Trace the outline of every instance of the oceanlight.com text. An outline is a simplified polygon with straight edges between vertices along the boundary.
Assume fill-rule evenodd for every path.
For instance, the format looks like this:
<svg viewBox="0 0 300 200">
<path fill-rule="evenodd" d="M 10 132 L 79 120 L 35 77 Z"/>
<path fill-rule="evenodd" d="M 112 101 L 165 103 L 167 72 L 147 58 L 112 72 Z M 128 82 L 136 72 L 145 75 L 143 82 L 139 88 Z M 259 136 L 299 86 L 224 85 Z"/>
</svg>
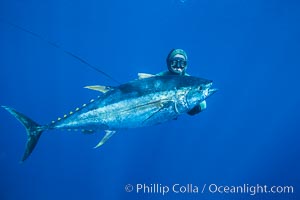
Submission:
<svg viewBox="0 0 300 200">
<path fill-rule="evenodd" d="M 125 187 L 125 191 L 129 193 L 130 192 L 138 194 L 157 194 L 166 195 L 171 193 L 178 194 L 237 194 L 245 194 L 253 196 L 259 194 L 294 194 L 294 187 L 290 185 L 290 186 L 284 185 L 286 186 L 271 186 L 259 184 L 253 185 L 248 184 L 236 185 L 220 185 L 212 183 L 213 184 L 201 184 L 203 185 L 195 184 L 181 184 L 177 183 L 168 185 L 169 184 L 163 184 L 155 183 L 151 184 L 141 183 L 135 184 L 127 184 Z"/>
<path fill-rule="evenodd" d="M 252 195 L 261 194 L 290 194 L 294 193 L 294 187 L 292 186 L 274 186 L 262 185 L 258 184 L 254 185 L 245 184 L 237 186 L 229 186 L 225 185 L 209 184 L 207 190 L 211 193 L 230 194 L 248 194 L 254 196 Z M 206 185 L 205 184 L 204 190 L 206 189 Z"/>
</svg>

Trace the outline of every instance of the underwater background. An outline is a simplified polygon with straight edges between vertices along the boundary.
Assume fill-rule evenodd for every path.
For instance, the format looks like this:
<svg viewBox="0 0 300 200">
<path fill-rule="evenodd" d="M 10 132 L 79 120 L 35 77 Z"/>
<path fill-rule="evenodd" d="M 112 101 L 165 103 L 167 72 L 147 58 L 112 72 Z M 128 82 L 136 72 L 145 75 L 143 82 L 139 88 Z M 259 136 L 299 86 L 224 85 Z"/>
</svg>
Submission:
<svg viewBox="0 0 300 200">
<path fill-rule="evenodd" d="M 189 59 L 188 74 L 212 80 L 219 91 L 207 100 L 207 110 L 193 117 L 185 115 L 176 120 L 156 126 L 120 131 L 99 149 L 93 149 L 103 136 L 103 132 L 91 135 L 84 135 L 79 132 L 51 131 L 44 133 L 30 158 L 23 163 L 19 163 L 25 149 L 26 131 L 17 120 L 4 110 L 0 109 L 0 199 L 5 200 L 100 199 L 299 199 L 300 173 L 300 130 L 299 126 L 300 112 L 299 104 L 300 100 L 300 8 L 299 1 L 263 0 L 243 1 L 233 0 L 226 1 L 214 0 L 166 0 L 138 1 L 54 0 L 40 1 L 0 0 L 0 105 L 11 106 L 41 124 L 46 124 L 98 96 L 97 92 L 85 89 L 84 86 L 97 84 L 113 86 L 117 84 L 65 53 L 62 49 L 76 54 L 123 83 L 136 78 L 138 72 L 155 73 L 166 70 L 165 58 L 172 48 L 183 48 L 188 54 Z M 209 192 L 206 187 L 212 184 L 220 186 L 256 185 L 279 186 L 293 186 L 293 193 L 261 193 L 252 195 L 248 192 L 243 194 Z M 129 183 L 134 187 L 138 184 L 169 186 L 176 184 L 199 186 L 199 193 L 170 193 L 126 192 L 125 188 Z M 10 24 L 15 24 L 41 36 L 37 37 Z M 53 48 L 48 41 L 60 45 L 61 49 Z M 201 191 L 206 184 L 205 192 Z"/>
</svg>

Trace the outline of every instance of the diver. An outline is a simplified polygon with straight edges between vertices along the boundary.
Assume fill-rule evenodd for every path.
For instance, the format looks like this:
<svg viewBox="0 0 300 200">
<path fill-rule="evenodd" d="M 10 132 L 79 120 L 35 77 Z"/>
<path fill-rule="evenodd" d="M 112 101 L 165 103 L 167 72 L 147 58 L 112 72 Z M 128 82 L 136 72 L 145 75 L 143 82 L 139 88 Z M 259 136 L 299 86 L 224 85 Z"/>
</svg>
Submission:
<svg viewBox="0 0 300 200">
<path fill-rule="evenodd" d="M 188 64 L 188 59 L 187 55 L 185 51 L 181 49 L 172 49 L 169 53 L 166 59 L 167 67 L 168 67 L 168 71 L 166 71 L 156 74 L 159 75 L 178 75 L 189 76 L 186 72 L 186 71 Z"/>
<path fill-rule="evenodd" d="M 164 71 L 154 75 L 153 74 L 139 73 L 138 76 L 140 78 L 146 78 L 154 76 L 174 75 L 188 76 L 190 75 L 186 73 L 186 71 L 188 64 L 188 59 L 187 54 L 184 50 L 180 49 L 172 49 L 169 53 L 166 59 L 166 60 L 168 71 Z M 189 115 L 193 115 L 197 114 L 206 109 L 206 101 L 202 101 L 199 105 L 196 106 L 188 112 Z"/>
</svg>

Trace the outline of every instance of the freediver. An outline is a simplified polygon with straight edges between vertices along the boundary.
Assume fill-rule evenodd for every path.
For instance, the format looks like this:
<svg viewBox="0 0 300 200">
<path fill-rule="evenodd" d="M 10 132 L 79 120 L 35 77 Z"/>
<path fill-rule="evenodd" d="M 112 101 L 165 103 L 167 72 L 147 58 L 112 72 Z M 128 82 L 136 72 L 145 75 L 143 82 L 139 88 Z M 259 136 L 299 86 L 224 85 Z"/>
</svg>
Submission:
<svg viewBox="0 0 300 200">
<path fill-rule="evenodd" d="M 172 49 L 169 53 L 166 59 L 166 62 L 168 70 L 159 73 L 154 75 L 151 74 L 141 73 L 138 74 L 139 78 L 145 78 L 153 76 L 175 75 L 188 76 L 190 75 L 186 73 L 186 71 L 188 64 L 188 58 L 187 54 L 184 50 L 180 49 Z M 190 115 L 195 115 L 206 109 L 206 101 L 202 101 L 199 105 L 196 106 L 187 113 Z"/>
<path fill-rule="evenodd" d="M 156 75 L 178 75 L 189 76 L 186 72 L 186 71 L 188 64 L 188 59 L 187 55 L 185 51 L 181 49 L 172 49 L 169 53 L 166 59 L 166 63 L 167 65 L 168 71 L 161 72 Z"/>
</svg>

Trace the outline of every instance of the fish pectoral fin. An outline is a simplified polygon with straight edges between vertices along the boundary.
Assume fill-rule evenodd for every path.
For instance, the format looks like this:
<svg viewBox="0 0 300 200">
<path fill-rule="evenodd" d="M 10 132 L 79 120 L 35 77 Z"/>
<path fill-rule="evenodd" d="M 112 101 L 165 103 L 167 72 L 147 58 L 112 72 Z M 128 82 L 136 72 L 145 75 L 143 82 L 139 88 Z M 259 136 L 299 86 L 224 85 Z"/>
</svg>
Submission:
<svg viewBox="0 0 300 200">
<path fill-rule="evenodd" d="M 152 114 L 146 119 L 142 122 L 144 123 L 150 119 L 165 108 L 169 106 L 168 102 L 169 103 L 172 103 L 173 101 L 165 99 L 166 100 L 161 100 L 157 102 L 155 102 L 155 106 L 156 106 L 158 110 L 156 111 Z"/>
<path fill-rule="evenodd" d="M 148 78 L 156 76 L 156 75 L 145 73 L 138 73 L 138 79 L 141 79 Z"/>
<path fill-rule="evenodd" d="M 156 108 L 160 110 L 160 109 L 165 107 L 167 105 L 165 104 L 171 101 L 167 99 L 159 99 L 161 100 L 157 100 L 149 102 L 135 106 L 125 110 L 122 111 L 124 112 L 135 111 L 139 109 L 145 109 L 147 107 L 152 107 L 154 109 Z"/>
<path fill-rule="evenodd" d="M 160 107 L 157 111 L 152 114 L 147 118 L 142 122 L 145 123 L 146 122 L 154 116 L 161 111 L 164 107 Z"/>
<path fill-rule="evenodd" d="M 91 90 L 93 90 L 98 91 L 102 93 L 105 93 L 114 89 L 113 87 L 107 86 L 98 85 L 95 85 L 91 86 L 87 86 L 83 87 Z"/>
<path fill-rule="evenodd" d="M 105 134 L 106 133 L 104 137 L 102 139 L 94 148 L 98 148 L 104 144 L 108 139 L 116 133 L 116 131 L 109 130 L 105 130 Z"/>
</svg>

